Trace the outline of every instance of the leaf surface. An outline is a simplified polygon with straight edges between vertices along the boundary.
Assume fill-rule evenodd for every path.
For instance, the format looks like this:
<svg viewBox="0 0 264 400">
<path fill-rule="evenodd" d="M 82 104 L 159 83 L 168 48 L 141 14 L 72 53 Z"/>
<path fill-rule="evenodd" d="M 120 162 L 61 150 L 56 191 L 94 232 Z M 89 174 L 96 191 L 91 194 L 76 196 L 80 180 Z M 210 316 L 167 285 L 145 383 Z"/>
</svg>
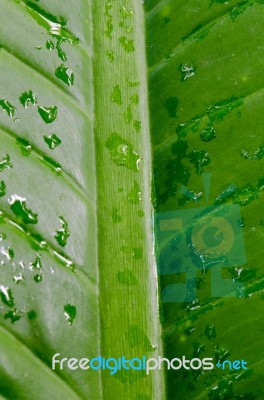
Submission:
<svg viewBox="0 0 264 400">
<path fill-rule="evenodd" d="M 207 371 L 168 371 L 168 398 L 175 399 L 175 391 L 179 399 L 254 399 L 263 397 L 263 383 L 260 379 L 263 361 L 262 319 L 263 299 L 263 206 L 263 92 L 263 67 L 262 24 L 264 9 L 262 1 L 195 1 L 146 1 L 147 20 L 150 106 L 156 210 L 158 214 L 156 229 L 158 233 L 160 219 L 183 218 L 183 226 L 180 235 L 178 229 L 169 233 L 157 256 L 161 270 L 160 281 L 163 300 L 163 329 L 166 357 L 171 358 L 185 356 L 189 359 L 196 357 L 213 357 L 216 363 L 226 360 L 244 360 L 248 362 L 248 371 L 214 369 L 211 374 Z M 243 237 L 242 245 L 236 249 L 234 258 L 228 255 L 207 265 L 203 258 L 204 250 L 197 251 L 194 233 L 196 221 L 206 215 L 212 219 L 215 212 L 226 220 L 232 232 L 240 224 Z M 192 301 L 181 302 L 177 296 L 177 286 L 172 286 L 170 297 L 165 298 L 169 286 L 186 282 L 186 268 L 195 264 L 195 271 L 189 293 L 195 293 Z M 221 289 L 225 284 L 224 279 L 229 279 L 238 289 L 234 299 L 228 292 L 224 296 L 213 294 L 215 281 Z M 208 247 L 221 243 L 224 233 L 212 227 Z M 220 275 L 215 279 L 215 273 L 219 261 L 223 263 Z M 184 254 L 180 243 L 181 239 L 189 248 Z M 187 224 L 186 215 L 192 219 Z M 240 210 L 235 218 L 235 209 Z M 246 259 L 241 256 L 245 251 Z"/>
</svg>

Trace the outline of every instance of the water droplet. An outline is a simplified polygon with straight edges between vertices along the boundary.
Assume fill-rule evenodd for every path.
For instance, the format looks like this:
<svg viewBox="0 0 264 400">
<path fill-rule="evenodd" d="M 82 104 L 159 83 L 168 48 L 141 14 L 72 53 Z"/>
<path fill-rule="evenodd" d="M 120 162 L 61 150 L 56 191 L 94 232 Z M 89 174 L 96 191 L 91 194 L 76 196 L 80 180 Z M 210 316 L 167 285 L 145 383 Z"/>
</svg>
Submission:
<svg viewBox="0 0 264 400">
<path fill-rule="evenodd" d="M 10 288 L 2 285 L 0 285 L 0 296 L 3 303 L 9 307 L 14 307 L 14 300 L 12 292 Z"/>
<path fill-rule="evenodd" d="M 35 261 L 32 264 L 31 262 L 29 268 L 32 272 L 34 270 L 38 270 L 42 271 L 42 265 L 41 260 L 39 256 L 37 256 Z"/>
<path fill-rule="evenodd" d="M 43 120 L 48 124 L 49 123 L 53 123 L 57 116 L 57 107 L 55 106 L 52 107 L 38 107 L 38 111 Z"/>
<path fill-rule="evenodd" d="M 119 85 L 115 85 L 112 92 L 111 97 L 111 101 L 119 105 L 123 104 L 122 103 L 122 99 L 120 86 Z"/>
<path fill-rule="evenodd" d="M 201 132 L 200 136 L 201 140 L 205 142 L 208 142 L 215 138 L 216 138 L 216 133 L 214 128 L 212 124 L 211 126 L 210 124 Z"/>
<path fill-rule="evenodd" d="M 65 266 L 68 268 L 73 272 L 75 271 L 75 266 L 72 260 L 68 258 L 65 254 L 54 251 L 54 255 L 57 259 L 60 262 Z"/>
<path fill-rule="evenodd" d="M 119 213 L 117 208 L 113 208 L 112 211 L 111 217 L 113 222 L 116 223 L 121 223 L 122 219 L 121 215 Z"/>
<path fill-rule="evenodd" d="M 4 98 L 3 97 L 0 101 L 0 106 L 1 106 L 3 110 L 5 110 L 10 117 L 13 117 L 15 113 L 16 109 L 16 107 L 15 107 L 8 101 Z"/>
<path fill-rule="evenodd" d="M 119 282 L 125 285 L 130 286 L 135 286 L 137 283 L 137 281 L 133 272 L 127 269 L 121 272 L 118 272 L 116 276 Z"/>
<path fill-rule="evenodd" d="M 17 274 L 19 275 L 15 275 L 14 274 L 13 279 L 16 284 L 18 284 L 24 280 L 24 277 L 22 273 Z"/>
<path fill-rule="evenodd" d="M 129 106 L 124 114 L 125 120 L 128 124 L 129 123 L 131 122 L 133 117 L 132 115 L 132 111 L 131 106 Z"/>
<path fill-rule="evenodd" d="M 130 9 L 130 10 L 124 6 L 120 9 L 121 18 L 122 17 L 124 19 L 130 18 L 134 16 L 135 14 L 135 12 L 134 11 Z"/>
<path fill-rule="evenodd" d="M 77 311 L 75 306 L 68 303 L 64 307 L 64 314 L 66 318 L 67 322 L 68 320 L 69 325 L 72 325 L 76 317 Z"/>
<path fill-rule="evenodd" d="M 43 250 L 47 248 L 47 243 L 39 234 L 35 233 L 31 233 L 30 237 L 29 237 L 31 240 L 31 244 L 32 248 L 36 251 Z"/>
<path fill-rule="evenodd" d="M 119 38 L 119 41 L 121 45 L 127 53 L 130 53 L 135 51 L 134 42 L 134 40 L 130 39 L 126 38 L 128 37 L 123 36 Z"/>
<path fill-rule="evenodd" d="M 139 83 L 141 82 L 133 81 L 132 81 L 128 80 L 127 83 L 128 81 L 128 86 L 131 87 L 136 87 L 141 84 Z"/>
<path fill-rule="evenodd" d="M 13 166 L 10 161 L 10 156 L 7 154 L 6 153 L 1 161 L 0 159 L 0 172 L 4 170 L 5 169 L 9 169 L 13 167 Z"/>
<path fill-rule="evenodd" d="M 10 319 L 12 323 L 14 323 L 19 320 L 22 316 L 22 314 L 18 311 L 15 309 L 13 309 L 9 311 L 4 315 L 5 320 L 6 319 Z"/>
<path fill-rule="evenodd" d="M 48 40 L 46 43 L 46 48 L 49 50 L 53 50 L 54 48 L 54 42 L 53 44 L 52 40 Z"/>
<path fill-rule="evenodd" d="M 61 144 L 61 139 L 57 136 L 55 135 L 57 134 L 53 134 L 49 136 L 44 136 L 44 140 L 48 145 L 49 149 L 53 150 L 58 146 Z"/>
<path fill-rule="evenodd" d="M 216 329 L 214 325 L 206 325 L 205 329 L 205 333 L 204 333 L 210 341 L 210 339 L 215 339 L 216 337 Z"/>
<path fill-rule="evenodd" d="M 136 105 L 140 104 L 139 103 L 139 98 L 138 94 L 133 94 L 135 95 L 130 96 L 130 102 Z"/>
<path fill-rule="evenodd" d="M 20 148 L 21 152 L 24 156 L 28 156 L 31 152 L 32 151 L 32 147 L 30 143 L 26 140 L 22 138 L 18 138 L 16 139 L 16 143 Z"/>
<path fill-rule="evenodd" d="M 195 75 L 196 73 L 196 68 L 192 65 L 184 64 L 180 64 L 179 68 L 178 69 L 181 73 L 181 80 L 184 81 L 189 78 Z"/>
<path fill-rule="evenodd" d="M 64 216 L 60 216 L 59 218 L 62 225 L 62 228 L 58 230 L 54 233 L 54 236 L 57 242 L 60 246 L 65 247 L 67 243 L 68 238 L 70 237 L 70 233 L 68 227 L 68 225 L 66 221 L 63 217 Z"/>
<path fill-rule="evenodd" d="M 14 214 L 21 219 L 24 223 L 29 224 L 37 224 L 38 222 L 38 214 L 34 213 L 28 208 L 27 207 L 26 202 L 26 198 L 21 197 L 15 194 L 10 197 L 8 201 L 9 201 L 10 207 Z"/>
<path fill-rule="evenodd" d="M 205 350 L 205 346 L 204 343 L 193 343 L 193 356 L 194 358 L 199 357 L 200 357 L 201 353 Z"/>
<path fill-rule="evenodd" d="M 37 99 L 35 94 L 30 90 L 31 91 L 27 92 L 22 93 L 22 94 L 19 99 L 24 108 L 28 108 L 31 103 L 33 106 L 37 105 Z"/>
<path fill-rule="evenodd" d="M 171 20 L 171 18 L 169 17 L 164 17 L 163 20 L 165 24 L 168 24 Z"/>
<path fill-rule="evenodd" d="M 22 3 L 26 8 L 29 13 L 39 25 L 46 29 L 48 33 L 53 37 L 64 42 L 68 42 L 72 44 L 77 44 L 80 42 L 79 38 L 74 35 L 66 26 L 67 22 L 65 18 L 52 15 L 44 10 L 37 4 L 32 2 L 27 1 Z"/>
<path fill-rule="evenodd" d="M 215 347 L 215 352 L 214 350 L 215 355 L 215 359 L 216 363 L 220 362 L 221 363 L 225 360 L 231 355 L 231 351 L 227 350 L 224 348 L 218 345 L 216 346 Z"/>
<path fill-rule="evenodd" d="M 37 312 L 33 310 L 31 310 L 27 312 L 27 315 L 29 320 L 33 320 L 37 318 Z"/>
<path fill-rule="evenodd" d="M 68 68 L 68 67 L 62 64 L 56 68 L 55 73 L 56 77 L 57 77 L 64 82 L 69 86 L 72 86 L 74 82 L 74 76 L 73 71 Z"/>
<path fill-rule="evenodd" d="M 14 257 L 14 250 L 12 248 L 6 247 L 0 247 L 0 254 L 4 255 L 8 261 L 11 261 Z"/>
<path fill-rule="evenodd" d="M 176 112 L 178 105 L 178 98 L 176 97 L 168 97 L 164 105 L 171 119 L 176 117 Z"/>
<path fill-rule="evenodd" d="M 67 61 L 67 57 L 65 52 L 62 50 L 61 45 L 64 42 L 61 40 L 57 40 L 56 46 L 58 57 L 63 61 Z"/>
<path fill-rule="evenodd" d="M 248 159 L 255 160 L 253 159 L 261 160 L 263 158 L 264 154 L 264 145 L 260 145 L 260 146 L 251 156 L 250 154 L 247 150 L 243 149 L 240 154 L 243 158 Z"/>
<path fill-rule="evenodd" d="M 141 122 L 140 120 L 136 120 L 133 122 L 133 126 L 137 133 L 139 133 L 141 130 Z"/>
<path fill-rule="evenodd" d="M 106 54 L 110 62 L 114 62 L 115 58 L 113 51 L 107 51 Z"/>
<path fill-rule="evenodd" d="M 106 146 L 110 153 L 112 161 L 116 164 L 120 166 L 124 166 L 138 173 L 139 169 L 140 156 L 134 151 L 134 146 L 126 140 L 116 133 L 112 133 L 108 138 L 106 142 Z"/>
<path fill-rule="evenodd" d="M 133 248 L 132 253 L 133 257 L 137 260 L 141 259 L 143 255 L 143 248 L 141 247 L 137 247 L 139 248 Z"/>
<path fill-rule="evenodd" d="M 253 3 L 248 1 L 243 1 L 241 2 L 235 6 L 234 6 L 230 12 L 230 17 L 232 20 L 233 21 L 239 16 L 246 11 L 247 8 L 253 5 Z"/>
<path fill-rule="evenodd" d="M 245 99 L 241 98 L 233 97 L 232 98 L 220 102 L 208 108 L 207 113 L 209 118 L 212 123 L 216 121 L 220 121 L 224 119 L 225 116 L 229 114 L 232 110 L 242 105 Z"/>
<path fill-rule="evenodd" d="M 0 181 L 0 197 L 2 197 L 6 195 L 6 186 L 4 181 Z"/>
<path fill-rule="evenodd" d="M 57 175 L 61 175 L 62 171 L 62 169 L 61 165 L 51 158 L 47 156 L 43 156 L 42 158 L 46 165 L 54 172 L 56 172 Z"/>
<path fill-rule="evenodd" d="M 40 274 L 36 274 L 33 279 L 34 279 L 35 282 L 38 283 L 42 281 L 42 275 Z"/>
<path fill-rule="evenodd" d="M 185 336 L 188 336 L 192 334 L 195 330 L 195 326 L 191 325 L 193 326 L 190 326 L 186 328 L 185 328 L 184 332 Z"/>
<path fill-rule="evenodd" d="M 131 190 L 128 194 L 127 197 L 129 202 L 133 204 L 140 204 L 141 200 L 142 202 L 141 194 L 141 190 L 139 184 L 135 181 L 134 180 L 134 185 Z"/>
<path fill-rule="evenodd" d="M 209 165 L 211 161 L 209 154 L 203 150 L 198 151 L 194 149 L 194 150 L 191 151 L 188 156 L 191 163 L 192 163 L 195 165 L 196 171 L 199 175 L 200 174 L 203 172 L 203 167 Z"/>
<path fill-rule="evenodd" d="M 112 16 L 110 12 L 112 8 L 112 5 L 110 1 L 107 1 L 105 5 L 105 16 L 107 17 L 106 22 L 106 28 L 104 32 L 106 36 L 110 39 L 112 39 L 113 26 L 112 21 L 113 20 Z"/>
<path fill-rule="evenodd" d="M 6 234 L 2 233 L 0 233 L 0 242 L 1 242 L 7 238 Z"/>
</svg>

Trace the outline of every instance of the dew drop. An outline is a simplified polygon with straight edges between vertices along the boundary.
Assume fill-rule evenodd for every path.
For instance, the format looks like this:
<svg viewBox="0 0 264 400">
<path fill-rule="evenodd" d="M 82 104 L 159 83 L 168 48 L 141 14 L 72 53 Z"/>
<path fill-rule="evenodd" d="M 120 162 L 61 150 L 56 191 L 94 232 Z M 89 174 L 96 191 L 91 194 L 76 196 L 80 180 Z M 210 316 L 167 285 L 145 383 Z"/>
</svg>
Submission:
<svg viewBox="0 0 264 400">
<path fill-rule="evenodd" d="M 112 92 L 111 97 L 111 101 L 119 105 L 123 104 L 122 103 L 122 99 L 120 86 L 119 85 L 115 85 Z"/>
<path fill-rule="evenodd" d="M 4 98 L 3 97 L 0 101 L 0 106 L 1 106 L 3 110 L 5 110 L 10 117 L 13 117 L 15 113 L 16 109 L 16 107 L 15 107 L 8 101 Z"/>
<path fill-rule="evenodd" d="M 31 310 L 27 312 L 27 315 L 29 320 L 33 320 L 37 318 L 37 312 L 33 310 Z"/>
<path fill-rule="evenodd" d="M 113 162 L 117 165 L 124 166 L 138 173 L 139 169 L 140 156 L 134 151 L 134 146 L 126 140 L 116 133 L 112 133 L 108 138 L 105 144 L 110 153 L 111 158 Z"/>
<path fill-rule="evenodd" d="M 6 186 L 4 181 L 0 181 L 0 197 L 2 197 L 6 195 Z"/>
<path fill-rule="evenodd" d="M 38 107 L 38 111 L 44 122 L 48 124 L 54 122 L 57 116 L 57 107 L 55 106 L 51 107 Z"/>
<path fill-rule="evenodd" d="M 181 80 L 184 81 L 191 77 L 193 77 L 196 73 L 196 68 L 192 65 L 185 64 L 181 64 L 178 69 L 181 73 Z"/>
<path fill-rule="evenodd" d="M 130 96 L 130 102 L 136 105 L 140 104 L 139 103 L 139 98 L 138 94 L 133 94 L 135 95 Z"/>
<path fill-rule="evenodd" d="M 135 181 L 134 180 L 134 185 L 130 191 L 127 196 L 128 201 L 132 204 L 140 204 L 141 200 L 142 202 L 141 194 L 141 190 L 139 184 Z"/>
<path fill-rule="evenodd" d="M 133 126 L 137 133 L 139 133 L 141 130 L 141 122 L 140 120 L 136 120 L 133 122 Z"/>
<path fill-rule="evenodd" d="M 67 57 L 65 52 L 62 50 L 61 45 L 63 42 L 62 40 L 58 40 L 56 44 L 57 54 L 58 52 L 58 57 L 63 61 L 67 61 Z"/>
<path fill-rule="evenodd" d="M 141 247 L 137 247 L 139 248 L 133 248 L 132 253 L 133 256 L 135 260 L 138 260 L 142 258 L 143 254 L 143 248 Z"/>
<path fill-rule="evenodd" d="M 122 219 L 121 215 L 119 213 L 117 208 L 113 208 L 112 211 L 111 217 L 113 222 L 116 223 L 121 223 Z"/>
<path fill-rule="evenodd" d="M 44 140 L 47 144 L 49 148 L 49 149 L 53 150 L 58 146 L 61 144 L 61 139 L 55 134 L 53 134 L 49 136 L 44 136 Z"/>
<path fill-rule="evenodd" d="M 21 219 L 24 223 L 29 224 L 37 224 L 38 222 L 38 214 L 34 213 L 28 208 L 27 207 L 26 202 L 26 198 L 19 196 L 15 194 L 10 197 L 8 201 L 9 201 L 10 207 L 14 214 Z"/>
<path fill-rule="evenodd" d="M 37 283 L 40 283 L 42 280 L 42 275 L 40 274 L 36 274 L 33 279 L 35 279 L 33 280 Z"/>
<path fill-rule="evenodd" d="M 205 142 L 208 142 L 216 138 L 216 133 L 214 128 L 213 125 L 209 125 L 201 132 L 200 136 L 201 140 Z"/>
<path fill-rule="evenodd" d="M 106 54 L 108 58 L 108 59 L 110 62 L 114 62 L 115 58 L 113 51 L 107 51 Z"/>
<path fill-rule="evenodd" d="M 2 285 L 0 285 L 0 296 L 3 303 L 9 307 L 14 307 L 14 300 L 12 292 L 10 288 Z"/>
<path fill-rule="evenodd" d="M 68 303 L 64 306 L 64 314 L 66 318 L 66 321 L 68 321 L 69 325 L 72 325 L 76 317 L 77 311 L 75 306 Z"/>
<path fill-rule="evenodd" d="M 10 261 L 14 258 L 14 250 L 8 247 L 0 247 L 0 254 L 1 254 L 6 257 L 7 260 Z"/>
<path fill-rule="evenodd" d="M 13 310 L 8 311 L 4 316 L 5 319 L 10 319 L 12 323 L 14 323 L 21 319 L 22 315 L 20 312 L 15 309 L 11 309 Z"/>
<path fill-rule="evenodd" d="M 116 276 L 119 282 L 125 285 L 130 286 L 134 286 L 138 283 L 137 282 L 136 278 L 133 272 L 127 269 L 126 270 L 118 272 Z"/>
<path fill-rule="evenodd" d="M 1 242 L 7 238 L 7 237 L 4 233 L 0 233 L 0 242 Z"/>
<path fill-rule="evenodd" d="M 214 325 L 206 325 L 205 330 L 205 337 L 206 335 L 208 339 L 215 339 L 216 337 L 216 329 Z"/>
<path fill-rule="evenodd" d="M 58 175 L 61 175 L 62 171 L 62 169 L 61 165 L 51 158 L 47 156 L 42 156 L 43 160 L 48 167 L 54 172 Z"/>
<path fill-rule="evenodd" d="M 23 281 L 24 281 L 24 277 L 22 273 L 17 274 L 19 275 L 14 275 L 13 278 L 14 282 L 16 283 L 14 284 L 18 284 Z"/>
<path fill-rule="evenodd" d="M 71 70 L 66 66 L 62 64 L 56 68 L 55 73 L 56 77 L 63 81 L 65 83 L 69 86 L 72 86 L 74 82 L 74 75 L 72 70 Z"/>
<path fill-rule="evenodd" d="M 13 167 L 13 166 L 10 161 L 10 156 L 7 154 L 6 153 L 1 161 L 0 159 L 0 172 L 4 170 L 5 169 L 9 169 Z"/>
<path fill-rule="evenodd" d="M 24 108 L 28 108 L 31 103 L 33 106 L 37 105 L 37 99 L 35 94 L 30 90 L 31 91 L 27 92 L 22 93 L 22 94 L 19 99 L 21 103 Z"/>
<path fill-rule="evenodd" d="M 121 45 L 127 53 L 130 53 L 135 51 L 134 42 L 132 39 L 128 39 L 127 37 L 123 36 L 119 38 L 119 41 Z"/>
<path fill-rule="evenodd" d="M 123 19 L 126 19 L 130 17 L 130 18 L 134 16 L 135 14 L 135 12 L 134 11 L 127 8 L 128 7 L 123 6 L 120 10 L 120 13 Z"/>
<path fill-rule="evenodd" d="M 70 233 L 68 227 L 68 225 L 66 221 L 63 216 L 60 216 L 59 218 L 62 225 L 62 228 L 58 230 L 54 233 L 54 236 L 57 242 L 60 246 L 65 247 L 67 243 L 68 238 L 70 237 Z"/>
<path fill-rule="evenodd" d="M 178 98 L 176 97 L 168 97 L 164 105 L 171 119 L 176 117 L 176 112 L 178 105 Z"/>
<path fill-rule="evenodd" d="M 128 80 L 127 83 L 128 81 L 128 86 L 131 87 L 136 87 L 140 85 L 140 82 L 136 81 L 131 80 L 133 81 Z"/>
<path fill-rule="evenodd" d="M 46 46 L 47 50 L 53 50 L 54 48 L 54 42 L 53 44 L 52 40 L 48 40 L 46 43 Z"/>
<path fill-rule="evenodd" d="M 20 148 L 21 152 L 24 156 L 28 156 L 31 152 L 32 151 L 32 147 L 30 143 L 26 140 L 22 138 L 18 138 L 16 139 L 16 143 Z"/>
<path fill-rule="evenodd" d="M 132 111 L 131 106 L 129 106 L 124 114 L 125 120 L 128 124 L 129 123 L 131 122 L 133 117 L 132 115 Z"/>
</svg>

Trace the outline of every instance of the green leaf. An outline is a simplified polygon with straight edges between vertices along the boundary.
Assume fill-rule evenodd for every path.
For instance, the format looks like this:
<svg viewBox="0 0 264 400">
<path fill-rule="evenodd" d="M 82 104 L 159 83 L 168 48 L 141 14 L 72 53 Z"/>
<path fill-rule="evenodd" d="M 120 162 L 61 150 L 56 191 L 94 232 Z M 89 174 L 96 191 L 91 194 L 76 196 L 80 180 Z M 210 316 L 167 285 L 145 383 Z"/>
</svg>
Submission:
<svg viewBox="0 0 264 400">
<path fill-rule="evenodd" d="M 183 218 L 183 227 L 167 233 L 167 243 L 161 242 L 158 255 L 159 264 L 171 265 L 171 271 L 160 276 L 161 292 L 164 300 L 163 307 L 163 331 L 166 357 L 213 357 L 216 362 L 226 359 L 247 361 L 249 370 L 244 372 L 215 369 L 210 373 L 206 371 L 169 370 L 167 377 L 168 398 L 190 399 L 254 399 L 263 397 L 263 383 L 261 379 L 263 366 L 263 279 L 264 275 L 263 250 L 263 110 L 264 103 L 263 50 L 262 44 L 264 9 L 262 1 L 172 1 L 146 1 L 148 46 L 150 114 L 153 150 L 155 205 L 159 220 L 174 218 Z M 244 244 L 236 249 L 237 260 L 222 259 L 224 267 L 216 280 L 215 273 L 217 266 L 204 264 L 203 250 L 198 251 L 193 234 L 197 221 L 206 215 L 210 219 L 217 212 L 224 217 L 232 233 L 239 225 L 242 232 Z M 192 265 L 196 265 L 193 288 L 195 295 L 192 301 L 181 302 L 177 298 L 179 286 L 172 286 L 170 301 L 165 296 L 171 284 L 183 284 L 187 278 L 185 272 Z M 222 290 L 228 278 L 234 287 L 238 287 L 237 297 L 230 297 L 231 290 L 222 296 L 213 292 L 215 281 Z M 223 232 L 212 226 L 208 232 L 207 245 L 213 247 L 222 240 Z M 185 253 L 181 252 L 183 240 L 190 250 Z M 233 219 L 234 206 L 242 214 Z M 247 260 L 240 261 L 244 249 Z M 156 231 L 158 239 L 160 227 L 157 221 Z M 187 223 L 184 219 L 187 214 L 192 220 Z"/>
<path fill-rule="evenodd" d="M 110 371 L 72 370 L 65 365 L 52 370 L 52 355 L 59 353 L 61 358 L 125 357 L 129 358 L 162 354 L 158 313 L 157 277 L 153 252 L 151 223 L 150 180 L 151 172 L 147 98 L 147 75 L 146 70 L 143 6 L 136 1 L 111 1 L 96 2 L 79 0 L 74 2 L 43 0 L 2 0 L 0 18 L 0 84 L 1 90 L 0 113 L 0 197 L 0 295 L 1 306 L 0 325 L 0 392 L 4 399 L 114 399 L 119 398 L 152 399 L 154 395 L 163 396 L 163 375 L 147 377 L 145 371 L 120 371 L 110 376 Z"/>
<path fill-rule="evenodd" d="M 0 330 L 0 392 L 3 398 L 27 400 L 34 398 L 131 400 L 170 399 L 237 399 L 252 400 L 263 396 L 262 367 L 263 252 L 262 247 L 264 217 L 262 213 L 263 179 L 263 25 L 264 9 L 262 0 L 146 0 L 143 6 L 139 0 L 68 1 L 2 0 L 0 19 L 0 175 L 0 293 L 1 307 Z M 213 357 L 216 363 L 229 359 L 245 359 L 250 369 L 242 371 L 169 370 L 167 374 L 167 392 L 165 396 L 162 370 L 146 376 L 145 371 L 119 371 L 111 376 L 108 370 L 102 372 L 51 368 L 51 358 L 58 352 L 61 358 L 125 357 L 182 357 Z M 161 302 L 162 338 L 158 312 L 157 273 L 153 247 L 153 218 L 155 222 L 157 263 L 165 251 L 164 263 L 172 268 L 195 264 L 196 269 L 189 295 L 195 297 L 185 302 L 166 300 L 179 294 L 173 285 L 184 282 L 185 274 L 162 274 L 159 278 Z M 214 260 L 210 249 L 220 245 L 224 234 L 210 222 L 216 218 L 238 242 L 229 260 L 226 250 Z M 160 249 L 159 231 L 176 222 Z M 214 288 L 212 282 L 220 262 L 227 264 L 218 276 L 218 283 Z M 178 216 L 188 215 L 188 223 L 180 228 Z M 233 289 L 223 294 L 224 279 L 228 279 Z M 199 236 L 202 223 L 210 225 L 204 234 Z M 235 286 L 239 298 L 229 296 Z M 182 253 L 179 249 L 183 242 L 188 246 Z M 208 245 L 199 248 L 204 239 Z M 153 194 L 150 181 L 153 173 Z"/>
</svg>

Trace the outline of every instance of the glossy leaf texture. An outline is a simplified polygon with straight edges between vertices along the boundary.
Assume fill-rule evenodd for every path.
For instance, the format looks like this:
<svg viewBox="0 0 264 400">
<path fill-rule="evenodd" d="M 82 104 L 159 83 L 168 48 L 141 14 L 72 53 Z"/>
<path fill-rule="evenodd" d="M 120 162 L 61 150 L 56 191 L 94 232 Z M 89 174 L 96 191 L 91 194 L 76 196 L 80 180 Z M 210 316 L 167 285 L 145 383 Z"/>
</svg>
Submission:
<svg viewBox="0 0 264 400">
<path fill-rule="evenodd" d="M 244 247 L 237 249 L 237 262 L 230 263 L 221 270 L 220 279 L 230 279 L 239 289 L 234 297 L 212 295 L 213 275 L 218 260 L 210 266 L 206 264 L 191 242 L 193 225 L 184 226 L 181 234 L 186 235 L 187 255 L 179 254 L 179 233 L 173 231 L 168 239 L 171 254 L 176 254 L 171 260 L 171 271 L 160 275 L 161 292 L 163 296 L 168 285 L 186 282 L 186 267 L 196 259 L 195 297 L 192 301 L 180 302 L 169 300 L 163 303 L 163 337 L 165 345 L 165 355 L 170 358 L 185 356 L 189 358 L 214 357 L 215 363 L 227 360 L 244 360 L 248 362 L 248 370 L 223 370 L 203 371 L 170 370 L 167 377 L 169 399 L 257 399 L 263 398 L 263 303 L 264 275 L 263 252 L 263 111 L 264 104 L 263 45 L 263 29 L 264 7 L 263 1 L 177 0 L 145 1 L 147 28 L 147 44 L 149 71 L 149 93 L 154 171 L 154 192 L 156 212 L 165 215 L 203 215 L 202 208 L 215 207 L 206 213 L 213 216 L 213 210 L 236 207 L 240 210 L 241 216 L 230 222 L 233 229 L 239 225 L 243 233 Z M 211 235 L 220 242 L 222 232 L 212 230 Z M 246 260 L 238 261 L 244 249 L 246 254 Z M 179 267 L 180 275 L 174 268 L 176 263 Z"/>
<path fill-rule="evenodd" d="M 137 371 L 129 377 L 120 373 L 113 377 L 109 372 L 73 370 L 66 367 L 51 370 L 51 359 L 54 354 L 69 358 L 118 357 L 162 353 L 158 323 L 157 278 L 151 238 L 150 169 L 150 149 L 148 125 L 143 7 L 134 1 L 102 2 L 83 1 L 19 0 L 1 0 L 0 27 L 0 219 L 0 296 L 1 306 L 0 329 L 0 394 L 7 399 L 108 399 L 125 398 L 148 399 L 162 395 L 162 377 L 154 380 Z"/>
</svg>

